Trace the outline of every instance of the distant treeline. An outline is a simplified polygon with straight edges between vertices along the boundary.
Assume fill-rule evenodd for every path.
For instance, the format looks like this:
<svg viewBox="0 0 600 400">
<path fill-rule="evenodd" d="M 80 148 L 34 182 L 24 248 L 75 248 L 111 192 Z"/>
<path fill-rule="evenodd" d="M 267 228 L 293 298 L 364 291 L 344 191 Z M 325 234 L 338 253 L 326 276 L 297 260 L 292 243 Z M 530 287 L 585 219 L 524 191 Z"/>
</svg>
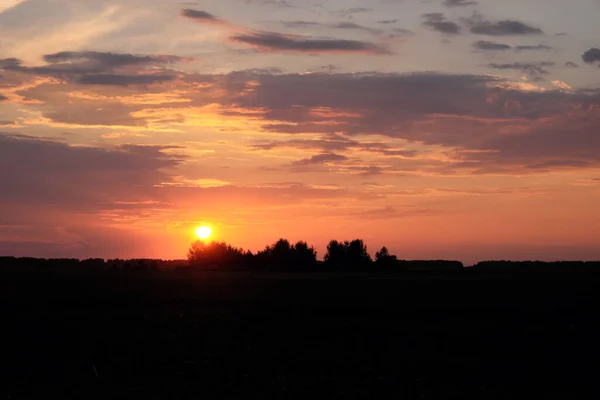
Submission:
<svg viewBox="0 0 600 400">
<path fill-rule="evenodd" d="M 484 271 L 513 272 L 521 272 L 519 273 L 544 271 L 549 272 L 557 271 L 558 272 L 567 270 L 575 272 L 578 271 L 586 272 L 592 270 L 600 271 L 600 261 L 587 262 L 581 261 L 561 261 L 553 262 L 531 261 L 522 261 L 518 262 L 512 261 L 485 261 L 477 263 L 473 268 L 477 270 Z"/>
<path fill-rule="evenodd" d="M 0 257 L 0 272 L 15 271 L 23 272 L 30 271 L 40 272 L 41 271 L 62 271 L 75 272 L 79 271 L 88 272 L 121 271 L 161 271 L 187 267 L 190 263 L 186 260 L 137 259 L 110 259 L 92 258 L 83 260 L 70 258 L 54 258 L 50 259 L 23 257 Z"/>
<path fill-rule="evenodd" d="M 194 242 L 188 252 L 189 268 L 222 269 L 235 269 L 297 271 L 370 271 L 378 270 L 385 271 L 402 271 L 415 269 L 432 270 L 463 270 L 463 263 L 456 261 L 407 261 L 399 260 L 396 255 L 390 254 L 387 248 L 383 247 L 375 253 L 375 259 L 371 257 L 363 240 L 341 241 L 334 240 L 330 241 L 322 261 L 318 260 L 316 249 L 303 241 L 292 243 L 285 239 L 280 239 L 274 243 L 255 253 L 232 246 L 224 242 L 215 242 L 207 243 L 200 241 Z"/>
<path fill-rule="evenodd" d="M 0 272 L 27 272 L 60 271 L 86 274 L 95 272 L 116 271 L 132 273 L 172 271 L 185 273 L 202 270 L 288 271 L 337 271 L 360 272 L 376 271 L 399 272 L 450 272 L 461 271 L 510 274 L 515 273 L 524 274 L 530 272 L 558 272 L 562 271 L 577 272 L 600 271 L 600 262 L 545 262 L 531 261 L 523 262 L 501 261 L 484 261 L 466 269 L 461 262 L 436 260 L 432 261 L 416 261 L 400 260 L 396 255 L 390 254 L 387 248 L 383 246 L 372 259 L 363 240 L 341 241 L 333 240 L 329 242 L 323 260 L 318 260 L 316 249 L 303 241 L 292 243 L 285 239 L 280 239 L 257 253 L 232 246 L 224 242 L 206 242 L 199 241 L 192 243 L 186 260 L 132 259 L 84 259 L 51 259 L 0 257 Z"/>
</svg>

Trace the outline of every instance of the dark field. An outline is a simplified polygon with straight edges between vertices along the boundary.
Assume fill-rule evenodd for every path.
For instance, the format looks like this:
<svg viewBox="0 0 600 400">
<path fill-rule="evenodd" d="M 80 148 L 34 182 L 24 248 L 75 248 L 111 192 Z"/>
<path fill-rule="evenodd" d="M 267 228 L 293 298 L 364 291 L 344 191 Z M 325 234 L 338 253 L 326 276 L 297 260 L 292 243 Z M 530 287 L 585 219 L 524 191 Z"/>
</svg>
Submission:
<svg viewBox="0 0 600 400">
<path fill-rule="evenodd" d="M 185 280 L 166 273 L 137 278 L 107 273 L 95 278 L 72 278 L 24 275 L 1 279 L 2 323 L 2 390 L 5 398 L 162 398 L 306 398 L 313 395 L 322 398 L 494 399 L 526 398 L 535 399 L 571 399 L 594 388 L 598 371 L 598 282 L 596 274 L 539 274 L 518 276 L 464 271 L 437 275 L 429 273 L 395 275 L 375 274 L 327 274 L 205 273 Z"/>
</svg>

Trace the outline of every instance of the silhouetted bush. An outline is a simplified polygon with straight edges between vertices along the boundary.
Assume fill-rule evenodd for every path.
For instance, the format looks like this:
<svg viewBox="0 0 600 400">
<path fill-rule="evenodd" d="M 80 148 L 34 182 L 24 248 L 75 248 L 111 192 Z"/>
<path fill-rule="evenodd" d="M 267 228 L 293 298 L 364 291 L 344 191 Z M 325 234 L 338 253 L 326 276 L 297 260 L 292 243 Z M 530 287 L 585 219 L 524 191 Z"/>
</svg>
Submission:
<svg viewBox="0 0 600 400">
<path fill-rule="evenodd" d="M 317 253 L 314 247 L 308 245 L 307 242 L 302 241 L 298 241 L 294 246 L 294 254 L 298 264 L 310 268 L 317 266 Z"/>
<path fill-rule="evenodd" d="M 331 240 L 327 247 L 327 251 L 324 257 L 324 262 L 327 267 L 335 269 L 341 269 L 345 268 L 352 269 L 365 269 L 372 264 L 372 260 L 367 251 L 367 247 L 362 240 L 356 238 L 356 240 L 340 242 L 336 240 Z"/>
<path fill-rule="evenodd" d="M 380 251 L 376 252 L 375 263 L 375 268 L 383 270 L 400 270 L 400 265 L 396 255 L 391 255 L 385 245 Z"/>
<path fill-rule="evenodd" d="M 263 250 L 257 253 L 255 257 L 255 265 L 260 268 L 263 267 L 288 270 L 311 268 L 317 265 L 317 254 L 314 248 L 308 245 L 306 242 L 300 241 L 293 245 L 286 239 L 280 239 L 272 245 L 266 246 Z"/>
<path fill-rule="evenodd" d="M 244 264 L 249 254 L 245 253 L 243 249 L 234 247 L 224 242 L 215 242 L 207 243 L 200 241 L 195 241 L 192 245 L 188 253 L 188 259 L 191 266 L 206 268 L 216 268 L 225 266 L 238 267 Z"/>
</svg>

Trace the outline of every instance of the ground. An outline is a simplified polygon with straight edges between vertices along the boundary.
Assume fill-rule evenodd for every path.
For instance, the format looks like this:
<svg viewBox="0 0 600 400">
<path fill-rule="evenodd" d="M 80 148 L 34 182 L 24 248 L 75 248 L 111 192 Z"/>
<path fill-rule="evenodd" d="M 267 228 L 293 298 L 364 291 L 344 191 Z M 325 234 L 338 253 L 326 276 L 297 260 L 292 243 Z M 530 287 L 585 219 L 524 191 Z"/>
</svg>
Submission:
<svg viewBox="0 0 600 400">
<path fill-rule="evenodd" d="M 199 398 L 203 396 L 227 398 L 304 398 L 317 395 L 329 398 L 484 399 L 531 398 L 573 398 L 595 380 L 598 329 L 597 325 L 598 281 L 594 276 L 530 277 L 497 276 L 492 278 L 473 274 L 404 274 L 399 276 L 376 274 L 262 274 L 212 272 L 185 278 L 161 274 L 143 277 L 127 277 L 118 273 L 76 278 L 28 275 L 1 280 L 4 328 L 2 373 L 9 398 L 47 398 L 56 396 L 79 398 Z"/>
</svg>

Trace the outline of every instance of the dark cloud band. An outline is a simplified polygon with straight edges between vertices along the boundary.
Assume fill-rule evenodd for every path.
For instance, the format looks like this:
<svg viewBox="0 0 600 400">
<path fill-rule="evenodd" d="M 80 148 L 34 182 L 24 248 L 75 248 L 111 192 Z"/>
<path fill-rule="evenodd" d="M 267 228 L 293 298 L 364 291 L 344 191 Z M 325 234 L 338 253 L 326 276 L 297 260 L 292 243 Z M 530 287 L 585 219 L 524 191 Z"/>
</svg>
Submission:
<svg viewBox="0 0 600 400">
<path fill-rule="evenodd" d="M 257 33 L 236 35 L 230 38 L 235 42 L 242 43 L 254 46 L 264 50 L 277 51 L 304 52 L 310 53 L 327 52 L 363 53 L 376 54 L 390 54 L 390 51 L 373 43 L 363 41 L 336 39 L 316 39 L 300 38 L 293 36 L 289 36 L 273 32 L 259 32 Z"/>
<path fill-rule="evenodd" d="M 487 41 L 478 41 L 474 43 L 473 42 L 473 47 L 479 50 L 494 51 L 503 51 L 508 50 L 512 48 L 510 45 L 499 43 Z"/>
<path fill-rule="evenodd" d="M 494 36 L 525 35 L 540 35 L 544 33 L 542 29 L 532 26 L 520 21 L 514 20 L 491 21 L 484 19 L 482 15 L 478 13 L 475 13 L 469 18 L 464 19 L 464 21 L 470 28 L 470 32 L 474 34 Z"/>
</svg>

